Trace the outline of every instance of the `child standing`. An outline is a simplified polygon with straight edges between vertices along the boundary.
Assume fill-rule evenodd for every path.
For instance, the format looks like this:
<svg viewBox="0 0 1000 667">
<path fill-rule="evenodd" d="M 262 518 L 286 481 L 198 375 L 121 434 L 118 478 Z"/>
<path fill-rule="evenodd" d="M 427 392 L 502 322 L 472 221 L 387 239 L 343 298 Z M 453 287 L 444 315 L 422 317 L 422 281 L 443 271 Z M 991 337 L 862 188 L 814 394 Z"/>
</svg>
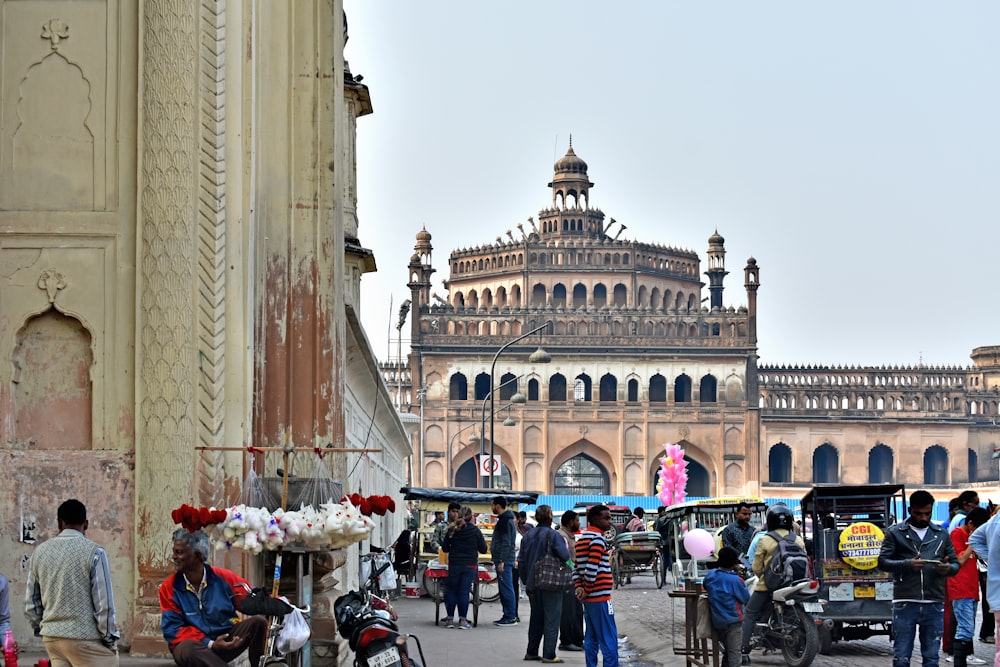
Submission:
<svg viewBox="0 0 1000 667">
<path fill-rule="evenodd" d="M 989 513 L 984 508 L 976 507 L 968 512 L 963 523 L 955 528 L 950 535 L 957 554 L 960 567 L 959 572 L 947 582 L 949 596 L 952 606 L 952 617 L 955 624 L 955 636 L 952 643 L 953 657 L 948 657 L 949 661 L 954 660 L 955 667 L 986 664 L 984 660 L 976 657 L 973 653 L 973 634 L 975 630 L 976 609 L 980 590 L 976 555 L 969 546 L 969 535 L 977 528 L 989 520 Z"/>
<path fill-rule="evenodd" d="M 735 570 L 739 560 L 739 555 L 736 550 L 730 547 L 723 547 L 717 555 L 718 567 L 709 571 L 702 582 L 709 598 L 713 625 L 718 632 L 725 651 L 724 663 L 725 667 L 740 667 L 741 661 L 742 624 L 744 618 L 743 606 L 749 600 L 750 594 L 744 581 Z"/>
</svg>

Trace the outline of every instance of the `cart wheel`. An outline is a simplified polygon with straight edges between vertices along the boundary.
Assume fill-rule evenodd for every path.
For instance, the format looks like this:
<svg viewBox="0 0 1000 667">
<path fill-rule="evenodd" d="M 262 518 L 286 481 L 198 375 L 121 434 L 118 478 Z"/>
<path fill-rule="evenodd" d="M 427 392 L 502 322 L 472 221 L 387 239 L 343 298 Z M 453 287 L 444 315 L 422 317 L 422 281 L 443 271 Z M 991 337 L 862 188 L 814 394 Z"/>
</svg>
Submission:
<svg viewBox="0 0 1000 667">
<path fill-rule="evenodd" d="M 661 589 L 664 584 L 664 575 L 661 567 L 659 554 L 655 554 L 653 562 L 654 575 L 657 589 Z"/>
<path fill-rule="evenodd" d="M 493 602 L 498 600 L 500 596 L 499 591 L 499 586 L 496 573 L 492 565 L 484 565 L 491 578 L 487 580 L 479 579 L 480 591 L 480 600 L 486 602 Z"/>
<path fill-rule="evenodd" d="M 611 565 L 613 580 L 613 585 L 614 589 L 618 589 L 621 585 L 622 576 L 621 575 L 621 566 L 619 562 L 619 558 L 617 556 L 611 560 Z"/>
</svg>

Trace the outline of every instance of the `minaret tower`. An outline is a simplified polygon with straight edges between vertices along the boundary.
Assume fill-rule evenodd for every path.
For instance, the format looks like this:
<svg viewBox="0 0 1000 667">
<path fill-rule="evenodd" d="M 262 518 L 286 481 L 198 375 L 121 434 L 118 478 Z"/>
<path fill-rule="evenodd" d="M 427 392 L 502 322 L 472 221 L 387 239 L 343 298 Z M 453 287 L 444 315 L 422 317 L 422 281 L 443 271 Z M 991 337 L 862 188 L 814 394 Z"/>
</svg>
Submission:
<svg viewBox="0 0 1000 667">
<path fill-rule="evenodd" d="M 723 280 L 728 273 L 725 269 L 725 258 L 724 239 L 717 231 L 709 239 L 709 247 L 707 255 L 708 263 L 708 269 L 705 274 L 709 277 L 710 309 L 723 308 Z"/>
<path fill-rule="evenodd" d="M 411 256 L 408 266 L 408 273 L 409 279 L 407 285 L 411 291 L 411 306 L 414 313 L 419 313 L 422 308 L 429 305 L 431 297 L 431 276 L 435 270 L 432 266 L 432 254 L 431 235 L 424 227 L 416 236 L 415 253 Z M 413 331 L 412 340 L 417 340 L 419 322 L 419 318 L 414 316 L 411 320 Z"/>
</svg>

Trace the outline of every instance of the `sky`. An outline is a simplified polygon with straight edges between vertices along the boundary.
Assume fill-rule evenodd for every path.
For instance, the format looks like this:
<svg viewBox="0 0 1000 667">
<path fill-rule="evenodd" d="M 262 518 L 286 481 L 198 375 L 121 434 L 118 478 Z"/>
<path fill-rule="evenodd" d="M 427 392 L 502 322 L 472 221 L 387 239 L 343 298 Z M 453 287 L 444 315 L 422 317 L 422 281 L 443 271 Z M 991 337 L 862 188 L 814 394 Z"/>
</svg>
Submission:
<svg viewBox="0 0 1000 667">
<path fill-rule="evenodd" d="M 589 165 L 592 205 L 628 227 L 621 237 L 699 252 L 705 271 L 708 237 L 717 230 L 727 240 L 725 305 L 746 305 L 742 270 L 751 255 L 759 264 L 758 340 L 760 364 L 970 366 L 973 348 L 1000 344 L 1000 38 L 1000 3 L 990 0 L 947 2 L 920 0 L 785 2 L 534 0 L 499 4 L 475 0 L 343 0 L 350 30 L 344 57 L 371 91 L 374 113 L 358 120 L 357 147 L 359 236 L 374 251 L 378 271 L 362 278 L 362 323 L 379 358 L 396 354 L 396 310 L 408 296 L 406 267 L 418 231 L 425 226 L 434 239 L 435 292 L 444 297 L 449 254 L 455 249 L 487 244 L 550 205 L 553 163 L 566 152 L 571 133 L 575 152 Z"/>
</svg>

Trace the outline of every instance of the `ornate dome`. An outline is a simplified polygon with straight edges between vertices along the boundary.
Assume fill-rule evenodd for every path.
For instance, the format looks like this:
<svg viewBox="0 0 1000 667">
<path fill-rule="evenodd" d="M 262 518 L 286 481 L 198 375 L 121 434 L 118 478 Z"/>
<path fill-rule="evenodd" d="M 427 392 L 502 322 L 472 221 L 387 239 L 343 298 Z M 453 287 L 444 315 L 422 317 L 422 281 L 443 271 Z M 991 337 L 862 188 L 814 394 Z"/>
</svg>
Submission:
<svg viewBox="0 0 1000 667">
<path fill-rule="evenodd" d="M 574 151 L 572 145 L 572 140 L 570 137 L 570 142 L 568 150 L 565 156 L 561 158 L 555 163 L 554 167 L 555 173 L 576 173 L 586 175 L 588 166 L 586 162 L 577 156 Z"/>
<path fill-rule="evenodd" d="M 425 226 L 421 231 L 417 233 L 416 238 L 417 242 L 430 242 L 432 238 L 430 233 L 426 230 Z"/>
<path fill-rule="evenodd" d="M 725 239 L 719 234 L 717 230 L 709 237 L 708 241 L 710 245 L 724 245 Z"/>
</svg>

